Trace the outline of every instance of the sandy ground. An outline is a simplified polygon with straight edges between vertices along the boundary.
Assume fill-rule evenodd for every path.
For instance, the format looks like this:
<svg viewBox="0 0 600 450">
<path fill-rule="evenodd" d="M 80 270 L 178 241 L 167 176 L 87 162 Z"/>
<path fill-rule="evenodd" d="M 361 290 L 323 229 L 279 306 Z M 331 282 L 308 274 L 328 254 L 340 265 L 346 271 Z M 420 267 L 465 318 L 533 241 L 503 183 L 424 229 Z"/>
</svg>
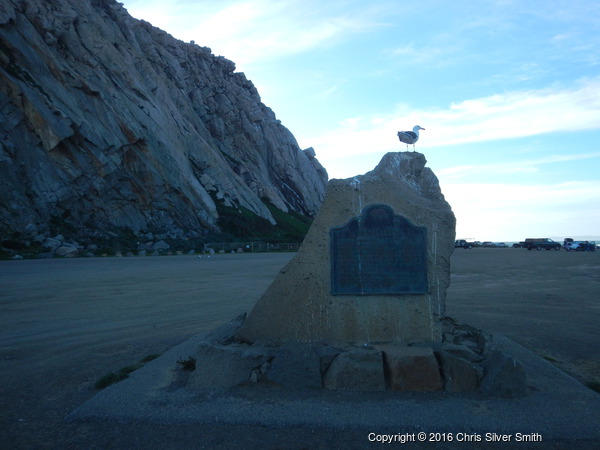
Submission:
<svg viewBox="0 0 600 450">
<path fill-rule="evenodd" d="M 360 449 L 366 442 L 363 434 L 350 430 L 341 435 L 318 429 L 272 429 L 242 426 L 203 426 L 102 423 L 97 422 L 65 423 L 64 417 L 95 394 L 94 382 L 104 374 L 138 362 L 147 355 L 161 353 L 194 335 L 209 331 L 241 313 L 249 310 L 276 274 L 294 254 L 264 254 L 218 255 L 210 259 L 191 256 L 0 261 L 0 448 L 334 448 L 342 445 Z M 598 326 L 600 315 L 600 253 L 530 252 L 520 249 L 458 249 L 452 258 L 453 278 L 447 301 L 448 314 L 463 322 L 505 335 L 550 360 L 579 379 L 589 382 L 600 382 L 600 343 Z"/>
<path fill-rule="evenodd" d="M 490 332 L 503 334 L 532 351 L 542 356 L 581 381 L 600 383 L 600 252 L 530 251 L 523 249 L 480 249 L 469 250 L 457 249 L 452 258 L 452 284 L 448 291 L 447 314 L 461 321 L 484 329 Z"/>
</svg>

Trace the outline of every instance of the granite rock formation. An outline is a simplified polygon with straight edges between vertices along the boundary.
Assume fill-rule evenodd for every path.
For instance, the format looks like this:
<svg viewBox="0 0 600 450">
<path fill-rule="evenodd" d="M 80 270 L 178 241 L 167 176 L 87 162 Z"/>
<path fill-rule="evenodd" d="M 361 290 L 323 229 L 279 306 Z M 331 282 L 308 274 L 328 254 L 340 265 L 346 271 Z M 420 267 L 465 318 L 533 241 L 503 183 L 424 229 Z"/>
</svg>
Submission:
<svg viewBox="0 0 600 450">
<path fill-rule="evenodd" d="M 314 149 L 301 150 L 291 132 L 280 123 L 271 109 L 263 104 L 254 85 L 241 73 L 235 73 L 235 64 L 194 43 L 185 43 L 146 22 L 132 18 L 118 1 L 109 0 L 65 0 L 60 2 L 7 0 L 0 3 L 0 218 L 4 234 L 31 225 L 39 229 L 53 219 L 83 230 L 108 230 L 120 227 L 138 231 L 201 232 L 205 230 L 219 231 L 217 204 L 248 210 L 274 224 L 275 220 L 267 205 L 311 217 L 321 205 L 328 175 L 315 157 Z"/>
</svg>

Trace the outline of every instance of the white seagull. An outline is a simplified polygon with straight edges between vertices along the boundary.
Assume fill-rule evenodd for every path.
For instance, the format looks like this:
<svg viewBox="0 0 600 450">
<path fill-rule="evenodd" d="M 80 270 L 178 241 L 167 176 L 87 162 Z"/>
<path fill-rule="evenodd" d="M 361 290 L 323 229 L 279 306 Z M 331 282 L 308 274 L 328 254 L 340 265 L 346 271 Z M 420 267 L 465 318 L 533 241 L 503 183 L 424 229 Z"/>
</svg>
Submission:
<svg viewBox="0 0 600 450">
<path fill-rule="evenodd" d="M 399 131 L 397 134 L 400 141 L 407 144 L 407 150 L 409 144 L 413 144 L 413 152 L 414 150 L 414 144 L 418 141 L 419 137 L 419 130 L 426 130 L 419 125 L 413 126 L 413 131 Z"/>
</svg>

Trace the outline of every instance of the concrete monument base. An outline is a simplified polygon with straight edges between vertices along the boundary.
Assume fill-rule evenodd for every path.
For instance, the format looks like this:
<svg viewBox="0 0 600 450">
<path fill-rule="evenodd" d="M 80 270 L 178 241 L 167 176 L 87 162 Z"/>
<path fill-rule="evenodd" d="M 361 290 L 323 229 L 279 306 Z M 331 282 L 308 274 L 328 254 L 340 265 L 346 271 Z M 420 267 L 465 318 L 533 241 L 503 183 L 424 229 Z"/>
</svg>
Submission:
<svg viewBox="0 0 600 450">
<path fill-rule="evenodd" d="M 196 429 L 202 426 L 224 430 L 218 443 L 231 446 L 228 432 L 235 436 L 235 426 L 253 426 L 250 433 L 268 429 L 270 433 L 294 427 L 324 436 L 334 435 L 336 444 L 343 442 L 345 447 L 362 448 L 370 444 L 369 437 L 383 434 L 415 436 L 411 444 L 413 448 L 432 448 L 430 436 L 453 436 L 452 448 L 488 448 L 495 437 L 510 437 L 509 448 L 518 440 L 528 448 L 595 449 L 600 439 L 597 417 L 600 410 L 600 396 L 546 361 L 503 336 L 486 339 L 490 355 L 513 355 L 528 373 L 527 395 L 509 399 L 490 394 L 482 388 L 448 396 L 448 387 L 457 388 L 453 380 L 445 380 L 445 389 L 431 392 L 334 390 L 300 387 L 285 390 L 279 383 L 266 381 L 271 374 L 288 378 L 293 375 L 282 368 L 273 360 L 266 379 L 254 381 L 256 372 L 246 373 L 246 381 L 232 388 L 218 388 L 196 384 L 190 389 L 194 372 L 185 371 L 177 362 L 191 355 L 199 355 L 196 349 L 210 345 L 240 345 L 218 339 L 228 336 L 241 323 L 237 320 L 208 336 L 196 336 L 175 347 L 130 375 L 128 379 L 106 388 L 68 415 L 66 421 L 113 423 L 149 423 Z M 463 360 L 473 357 L 471 347 L 476 348 L 482 341 L 472 327 L 455 325 L 452 340 L 463 344 L 442 344 L 456 353 L 453 357 Z M 314 375 L 319 369 L 306 376 L 305 366 L 290 364 L 303 374 L 300 378 L 309 386 L 314 386 Z M 496 365 L 497 374 L 506 373 L 514 364 L 508 358 L 505 364 Z M 494 375 L 498 388 L 510 385 Z M 310 360 L 300 350 L 296 355 L 303 363 Z M 197 360 L 196 371 L 210 362 Z M 460 364 L 455 364 L 450 374 L 463 370 Z"/>
<path fill-rule="evenodd" d="M 494 349 L 491 337 L 483 331 L 445 318 L 441 321 L 443 332 L 442 342 L 383 342 L 367 344 L 351 343 L 336 345 L 319 343 L 252 344 L 240 341 L 235 337 L 239 328 L 243 325 L 246 316 L 241 316 L 207 336 L 201 343 L 195 356 L 198 363 L 186 384 L 189 389 L 230 389 L 242 386 L 269 386 L 287 390 L 318 389 L 352 391 L 399 391 L 422 392 L 443 391 L 454 393 L 479 390 L 486 395 L 508 397 L 520 397 L 527 395 L 527 377 L 521 364 L 513 358 Z"/>
</svg>

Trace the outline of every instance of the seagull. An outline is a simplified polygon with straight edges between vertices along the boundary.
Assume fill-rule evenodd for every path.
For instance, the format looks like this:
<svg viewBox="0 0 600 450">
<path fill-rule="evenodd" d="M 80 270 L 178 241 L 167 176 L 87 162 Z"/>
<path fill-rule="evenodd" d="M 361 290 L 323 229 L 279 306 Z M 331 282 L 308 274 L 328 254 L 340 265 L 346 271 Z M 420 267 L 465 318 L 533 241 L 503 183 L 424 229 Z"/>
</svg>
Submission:
<svg viewBox="0 0 600 450">
<path fill-rule="evenodd" d="M 413 144 L 413 152 L 415 147 L 414 144 L 418 141 L 419 137 L 419 130 L 426 130 L 419 125 L 413 126 L 413 131 L 399 131 L 397 134 L 400 141 L 407 144 L 407 150 L 409 144 Z"/>
</svg>

